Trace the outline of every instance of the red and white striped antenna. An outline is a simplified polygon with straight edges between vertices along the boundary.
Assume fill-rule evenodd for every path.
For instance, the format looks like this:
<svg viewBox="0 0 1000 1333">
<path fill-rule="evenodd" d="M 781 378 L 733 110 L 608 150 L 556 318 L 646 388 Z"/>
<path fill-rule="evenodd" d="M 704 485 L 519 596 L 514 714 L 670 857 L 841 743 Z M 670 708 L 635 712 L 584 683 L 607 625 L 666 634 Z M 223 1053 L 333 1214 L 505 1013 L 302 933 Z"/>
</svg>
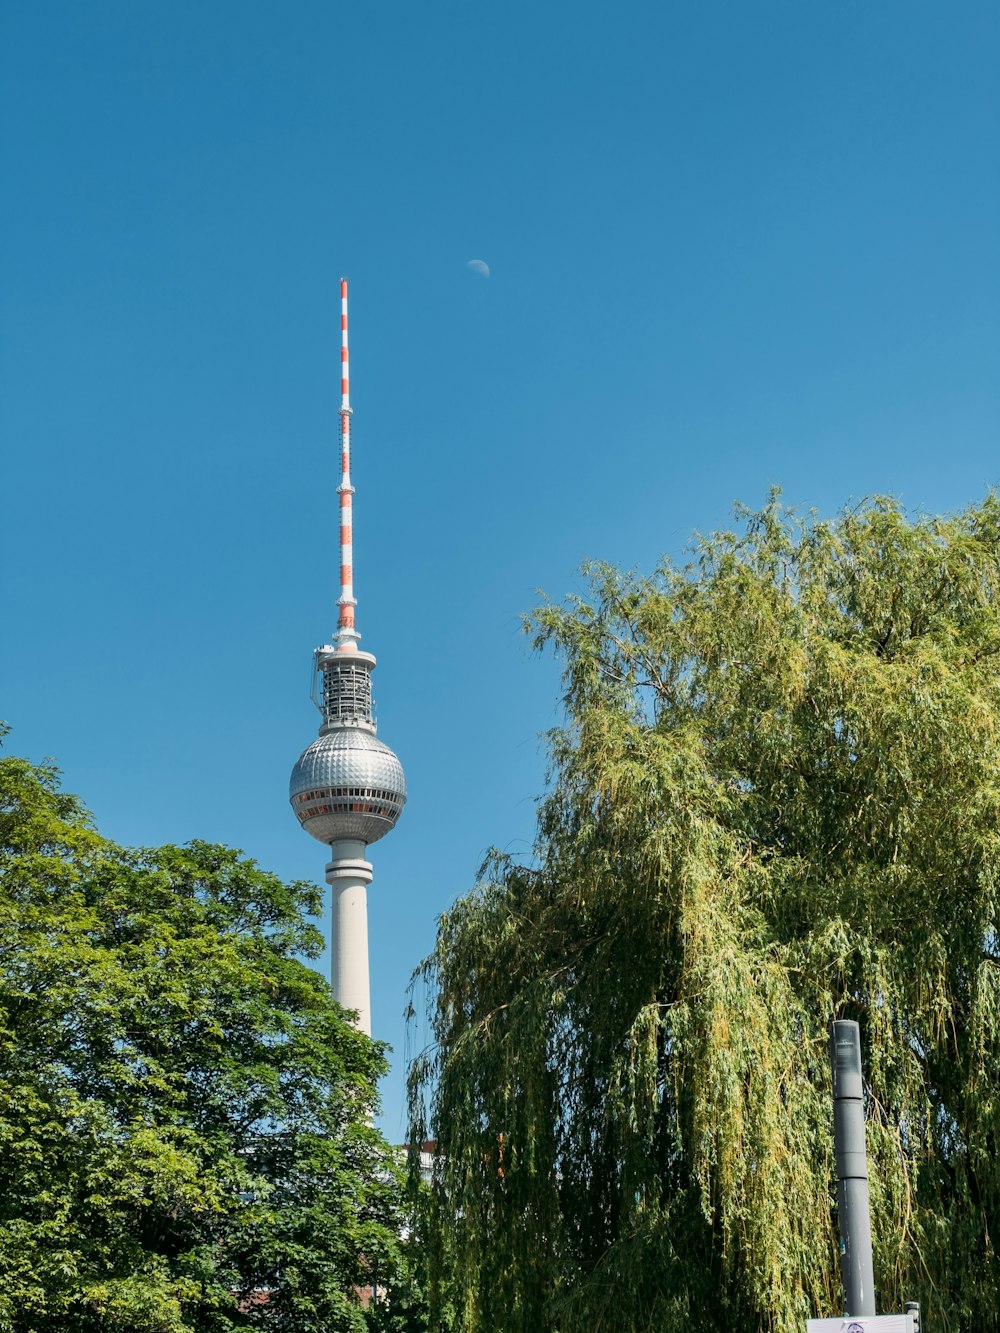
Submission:
<svg viewBox="0 0 1000 1333">
<path fill-rule="evenodd" d="M 350 425 L 351 413 L 349 389 L 348 317 L 348 280 L 341 278 L 341 326 L 342 400 L 340 409 L 341 437 L 341 481 L 337 491 L 340 497 L 340 586 L 338 626 L 335 641 L 338 651 L 353 651 L 360 638 L 355 626 L 356 599 L 354 595 L 353 580 L 352 499 L 354 491 L 350 475 Z"/>
</svg>

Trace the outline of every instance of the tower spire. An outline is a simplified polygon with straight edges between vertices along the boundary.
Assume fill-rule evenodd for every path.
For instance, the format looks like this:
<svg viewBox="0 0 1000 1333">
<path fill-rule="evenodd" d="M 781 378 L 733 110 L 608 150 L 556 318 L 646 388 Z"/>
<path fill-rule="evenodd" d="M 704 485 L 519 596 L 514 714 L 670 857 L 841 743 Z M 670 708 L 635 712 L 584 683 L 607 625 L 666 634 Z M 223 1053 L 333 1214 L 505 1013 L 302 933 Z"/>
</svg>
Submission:
<svg viewBox="0 0 1000 1333">
<path fill-rule="evenodd" d="M 338 625 L 334 643 L 338 651 L 350 651 L 355 648 L 360 638 L 355 625 L 356 600 L 353 585 L 353 545 L 352 498 L 354 491 L 350 474 L 350 423 L 352 411 L 350 404 L 348 330 L 348 283 L 343 277 L 340 284 L 341 294 L 341 386 L 342 398 L 340 410 L 341 458 L 341 480 L 338 490 L 340 501 L 340 587 Z"/>
</svg>

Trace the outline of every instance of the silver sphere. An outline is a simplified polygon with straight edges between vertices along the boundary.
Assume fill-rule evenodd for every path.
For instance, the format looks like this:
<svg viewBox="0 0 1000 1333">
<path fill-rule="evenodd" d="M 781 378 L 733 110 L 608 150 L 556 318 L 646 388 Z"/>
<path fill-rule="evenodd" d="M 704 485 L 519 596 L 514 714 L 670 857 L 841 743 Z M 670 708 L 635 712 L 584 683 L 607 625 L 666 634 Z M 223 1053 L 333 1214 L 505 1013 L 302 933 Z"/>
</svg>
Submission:
<svg viewBox="0 0 1000 1333">
<path fill-rule="evenodd" d="M 335 728 L 324 733 L 303 752 L 293 769 L 290 781 L 290 803 L 302 827 L 325 845 L 343 839 L 359 840 L 367 844 L 377 841 L 395 826 L 406 800 L 406 785 L 402 766 L 395 753 L 369 730 L 349 726 Z"/>
</svg>

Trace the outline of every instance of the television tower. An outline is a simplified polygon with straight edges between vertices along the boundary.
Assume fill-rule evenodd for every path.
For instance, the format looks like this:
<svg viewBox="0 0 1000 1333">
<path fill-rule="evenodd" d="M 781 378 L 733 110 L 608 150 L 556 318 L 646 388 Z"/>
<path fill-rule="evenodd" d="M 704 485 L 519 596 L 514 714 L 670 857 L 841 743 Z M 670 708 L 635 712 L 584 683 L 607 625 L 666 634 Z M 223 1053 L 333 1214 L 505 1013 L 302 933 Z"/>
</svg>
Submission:
<svg viewBox="0 0 1000 1333">
<path fill-rule="evenodd" d="M 347 282 L 341 279 L 341 481 L 338 488 L 340 515 L 340 588 L 338 624 L 334 642 L 314 649 L 315 669 L 322 678 L 322 698 L 313 697 L 323 717 L 319 735 L 297 760 L 290 779 L 290 803 L 303 829 L 331 848 L 325 876 L 332 889 L 331 934 L 331 980 L 335 998 L 345 1008 L 357 1012 L 356 1027 L 371 1035 L 367 916 L 367 887 L 372 878 L 372 867 L 366 858 L 367 847 L 394 828 L 407 798 L 402 764 L 393 751 L 375 736 L 371 674 L 377 662 L 372 654 L 358 650 L 359 635 L 355 626 L 352 539 L 352 499 L 354 492 L 350 474 L 350 420 Z"/>
</svg>

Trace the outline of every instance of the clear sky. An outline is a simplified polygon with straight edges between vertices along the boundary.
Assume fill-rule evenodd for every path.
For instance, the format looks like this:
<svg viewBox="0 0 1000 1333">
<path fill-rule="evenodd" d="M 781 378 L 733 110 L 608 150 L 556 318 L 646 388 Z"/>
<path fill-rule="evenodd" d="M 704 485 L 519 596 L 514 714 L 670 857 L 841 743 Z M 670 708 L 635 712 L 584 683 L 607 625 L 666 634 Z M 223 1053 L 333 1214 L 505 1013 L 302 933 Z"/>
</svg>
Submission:
<svg viewBox="0 0 1000 1333">
<path fill-rule="evenodd" d="M 2 231 L 2 694 L 13 752 L 56 758 L 107 834 L 131 844 L 206 838 L 236 845 L 285 876 L 322 878 L 325 850 L 299 830 L 287 805 L 287 774 L 319 723 L 308 697 L 311 651 L 335 625 L 339 275 L 350 277 L 357 596 L 363 647 L 375 652 L 380 734 L 403 758 L 411 799 L 396 832 L 374 848 L 370 911 L 374 1028 L 396 1047 L 382 1126 L 402 1138 L 403 1009 L 409 972 L 433 942 L 436 915 L 467 888 L 491 843 L 527 855 L 546 761 L 539 735 L 557 719 L 557 671 L 529 653 L 518 622 L 540 588 L 562 597 L 588 555 L 644 569 L 781 482 L 788 500 L 831 513 L 852 497 L 890 490 L 915 509 L 956 509 L 1000 479 L 1000 6 L 975 0 L 659 0 L 636 4 L 279 0 L 38 0 L 4 7 L 0 28 Z"/>
</svg>

